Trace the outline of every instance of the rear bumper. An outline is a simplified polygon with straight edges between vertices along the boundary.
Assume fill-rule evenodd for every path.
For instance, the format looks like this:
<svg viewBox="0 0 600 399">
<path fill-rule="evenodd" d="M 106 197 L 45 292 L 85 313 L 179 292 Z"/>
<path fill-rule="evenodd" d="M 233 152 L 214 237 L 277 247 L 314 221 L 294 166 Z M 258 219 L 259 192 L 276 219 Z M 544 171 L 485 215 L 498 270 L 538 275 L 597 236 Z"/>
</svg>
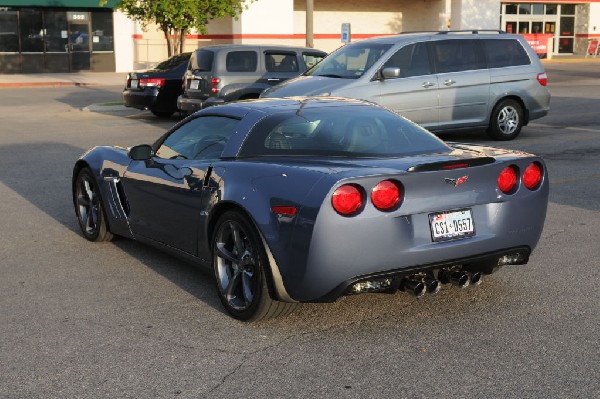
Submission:
<svg viewBox="0 0 600 399">
<path fill-rule="evenodd" d="M 342 296 L 352 294 L 351 288 L 356 282 L 387 279 L 392 281 L 387 292 L 392 292 L 397 291 L 403 278 L 415 273 L 425 272 L 447 268 L 457 265 L 461 265 L 468 269 L 469 265 L 496 261 L 504 256 L 512 256 L 519 254 L 522 260 L 515 264 L 527 264 L 532 249 L 526 246 L 510 248 L 499 251 L 463 258 L 410 267 L 377 273 L 373 273 L 354 277 L 345 281 L 329 293 L 311 302 L 332 302 Z"/>
<path fill-rule="evenodd" d="M 123 98 L 125 106 L 138 109 L 149 109 L 155 107 L 158 101 L 158 94 L 159 94 L 157 89 L 148 89 L 137 91 L 126 89 L 123 92 Z"/>
<path fill-rule="evenodd" d="M 215 97 L 210 97 L 205 100 L 190 98 L 184 95 L 180 95 L 177 99 L 177 108 L 181 111 L 190 114 L 196 111 L 215 105 L 221 104 L 225 102 L 223 99 Z"/>
</svg>

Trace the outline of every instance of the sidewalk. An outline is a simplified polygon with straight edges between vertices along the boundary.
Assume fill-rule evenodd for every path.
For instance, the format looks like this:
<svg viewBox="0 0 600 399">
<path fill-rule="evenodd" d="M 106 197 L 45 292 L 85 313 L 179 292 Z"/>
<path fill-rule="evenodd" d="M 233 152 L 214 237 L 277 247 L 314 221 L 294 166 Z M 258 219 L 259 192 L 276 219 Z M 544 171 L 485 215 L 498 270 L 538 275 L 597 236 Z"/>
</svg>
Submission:
<svg viewBox="0 0 600 399">
<path fill-rule="evenodd" d="M 75 73 L 58 73 L 26 74 L 0 74 L 0 89 L 5 88 L 32 87 L 74 86 L 124 86 L 127 74 L 126 73 L 106 72 L 79 72 Z"/>
</svg>

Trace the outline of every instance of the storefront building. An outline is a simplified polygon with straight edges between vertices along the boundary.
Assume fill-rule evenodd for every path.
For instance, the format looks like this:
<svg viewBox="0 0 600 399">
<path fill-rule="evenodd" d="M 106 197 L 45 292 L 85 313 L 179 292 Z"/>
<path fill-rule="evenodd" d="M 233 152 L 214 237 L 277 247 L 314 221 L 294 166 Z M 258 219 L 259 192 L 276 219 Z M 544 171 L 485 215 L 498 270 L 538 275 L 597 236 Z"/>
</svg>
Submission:
<svg viewBox="0 0 600 399">
<path fill-rule="evenodd" d="M 41 73 L 85 71 L 115 71 L 115 59 L 113 25 L 113 8 L 115 1 L 109 1 L 106 7 L 100 7 L 97 0 L 50 0 L 10 1 L 0 0 L 0 73 Z"/>
<path fill-rule="evenodd" d="M 600 38 L 600 0 L 564 0 L 560 1 L 518 0 L 510 1 L 492 0 L 312 0 L 314 8 L 313 19 L 313 47 L 329 52 L 342 45 L 341 34 L 342 24 L 349 24 L 351 41 L 409 31 L 423 31 L 484 29 L 501 30 L 525 35 L 531 43 L 549 44 L 547 55 L 584 54 L 589 40 Z M 0 0 L 0 73 L 70 72 L 75 71 L 108 71 L 125 72 L 148 67 L 168 57 L 163 32 L 151 27 L 146 31 L 124 14 L 113 10 L 118 0 L 110 0 L 101 8 L 98 0 Z M 248 8 L 237 18 L 224 18 L 211 21 L 206 35 L 191 32 L 186 39 L 186 51 L 214 44 L 281 44 L 299 46 L 306 46 L 306 0 L 258 0 L 248 4 Z"/>
</svg>

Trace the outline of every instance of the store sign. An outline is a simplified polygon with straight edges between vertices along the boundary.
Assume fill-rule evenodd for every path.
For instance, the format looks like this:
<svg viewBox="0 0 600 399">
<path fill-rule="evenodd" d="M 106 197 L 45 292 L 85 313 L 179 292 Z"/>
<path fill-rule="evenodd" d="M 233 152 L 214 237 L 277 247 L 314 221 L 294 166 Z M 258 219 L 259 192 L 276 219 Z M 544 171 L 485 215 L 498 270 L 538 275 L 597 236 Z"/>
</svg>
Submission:
<svg viewBox="0 0 600 399">
<path fill-rule="evenodd" d="M 554 38 L 552 34 L 522 34 L 526 40 L 532 48 L 537 54 L 548 54 L 549 51 L 548 46 L 548 42 L 550 38 Z"/>
<path fill-rule="evenodd" d="M 69 21 L 84 22 L 88 20 L 89 13 L 87 12 L 74 12 L 68 11 L 67 14 Z"/>
</svg>

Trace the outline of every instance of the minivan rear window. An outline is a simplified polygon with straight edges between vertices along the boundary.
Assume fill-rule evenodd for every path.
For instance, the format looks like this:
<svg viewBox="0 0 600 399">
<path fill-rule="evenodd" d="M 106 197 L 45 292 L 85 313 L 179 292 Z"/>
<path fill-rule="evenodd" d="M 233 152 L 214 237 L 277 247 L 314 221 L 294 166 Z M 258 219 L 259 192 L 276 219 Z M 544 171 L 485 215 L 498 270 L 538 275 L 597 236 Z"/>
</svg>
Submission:
<svg viewBox="0 0 600 399">
<path fill-rule="evenodd" d="M 192 55 L 191 62 L 191 68 L 193 71 L 204 72 L 208 72 L 212 70 L 212 68 L 214 57 L 214 53 L 209 50 L 198 50 Z"/>
<path fill-rule="evenodd" d="M 531 62 L 525 50 L 517 40 L 511 39 L 482 39 L 488 63 L 489 68 L 498 68 L 523 65 L 529 65 Z"/>
</svg>

